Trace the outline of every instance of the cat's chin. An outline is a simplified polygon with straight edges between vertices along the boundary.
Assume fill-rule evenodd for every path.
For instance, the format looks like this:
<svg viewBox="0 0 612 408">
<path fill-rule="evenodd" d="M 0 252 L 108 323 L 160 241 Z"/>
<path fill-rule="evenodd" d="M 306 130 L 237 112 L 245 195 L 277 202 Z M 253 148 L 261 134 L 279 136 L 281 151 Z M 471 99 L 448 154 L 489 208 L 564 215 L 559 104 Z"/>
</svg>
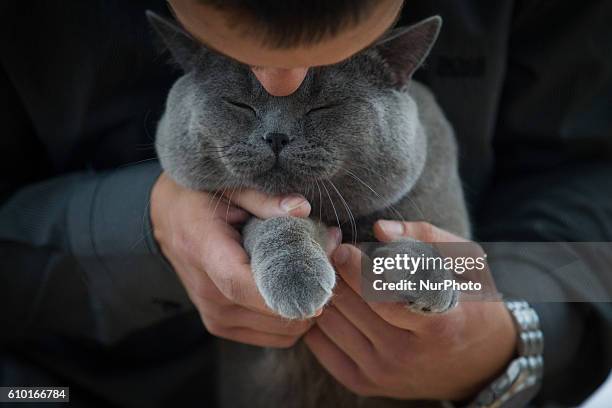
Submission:
<svg viewBox="0 0 612 408">
<path fill-rule="evenodd" d="M 305 176 L 288 174 L 285 170 L 277 169 L 271 169 L 267 171 L 250 177 L 252 187 L 266 193 L 275 195 L 297 193 L 303 194 L 310 184 L 314 184 L 314 178 Z"/>
</svg>

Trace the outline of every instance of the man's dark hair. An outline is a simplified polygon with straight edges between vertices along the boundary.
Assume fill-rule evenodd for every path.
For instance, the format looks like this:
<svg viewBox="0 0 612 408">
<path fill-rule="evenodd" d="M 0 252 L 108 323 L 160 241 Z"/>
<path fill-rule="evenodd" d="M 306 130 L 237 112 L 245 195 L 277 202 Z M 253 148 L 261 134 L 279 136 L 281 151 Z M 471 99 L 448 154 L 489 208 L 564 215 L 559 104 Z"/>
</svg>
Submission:
<svg viewBox="0 0 612 408">
<path fill-rule="evenodd" d="M 334 35 L 359 23 L 363 17 L 369 13 L 378 0 L 197 0 L 199 3 L 216 7 L 232 16 L 231 21 L 237 27 L 245 21 L 253 26 L 244 33 L 256 37 L 261 40 L 263 44 L 272 48 L 287 48 L 299 45 L 311 45 Z"/>
</svg>

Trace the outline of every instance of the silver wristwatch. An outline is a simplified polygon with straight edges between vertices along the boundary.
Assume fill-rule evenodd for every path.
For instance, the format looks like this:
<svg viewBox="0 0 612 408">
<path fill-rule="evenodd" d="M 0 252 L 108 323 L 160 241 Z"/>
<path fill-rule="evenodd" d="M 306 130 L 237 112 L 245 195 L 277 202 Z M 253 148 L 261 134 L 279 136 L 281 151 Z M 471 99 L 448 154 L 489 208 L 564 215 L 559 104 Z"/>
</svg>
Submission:
<svg viewBox="0 0 612 408">
<path fill-rule="evenodd" d="M 487 388 L 480 392 L 474 400 L 466 405 L 465 408 L 514 408 L 525 407 L 536 394 L 539 389 L 543 373 L 543 349 L 544 343 L 543 334 L 539 326 L 539 319 L 535 310 L 531 308 L 526 301 L 504 301 L 511 314 L 518 331 L 518 338 L 517 357 L 509 365 L 504 373 L 490 384 Z M 453 407 L 453 404 L 444 404 L 448 407 Z"/>
</svg>

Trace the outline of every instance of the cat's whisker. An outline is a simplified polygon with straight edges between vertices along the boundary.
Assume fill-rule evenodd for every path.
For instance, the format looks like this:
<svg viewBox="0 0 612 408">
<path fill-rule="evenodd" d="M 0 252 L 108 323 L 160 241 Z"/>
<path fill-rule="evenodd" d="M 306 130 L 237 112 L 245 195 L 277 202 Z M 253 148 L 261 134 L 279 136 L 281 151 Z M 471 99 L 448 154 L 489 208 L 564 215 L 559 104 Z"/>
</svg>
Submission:
<svg viewBox="0 0 612 408">
<path fill-rule="evenodd" d="M 142 227 L 141 235 L 132 245 L 129 250 L 129 252 L 134 251 L 139 244 L 144 241 L 148 238 L 149 232 L 153 232 L 146 229 L 147 222 L 146 224 L 146 218 L 150 216 L 150 206 L 151 202 L 150 198 L 148 198 L 143 214 L 141 223 Z"/>
<path fill-rule="evenodd" d="M 348 203 L 342 195 L 339 190 L 332 181 L 328 179 L 327 181 L 330 183 L 331 187 L 335 190 L 344 206 L 347 212 L 349 219 L 351 227 L 352 241 L 355 245 L 357 242 L 357 227 L 355 218 L 352 212 Z"/>
<path fill-rule="evenodd" d="M 230 151 L 230 149 L 209 149 L 205 150 L 201 150 L 197 152 L 200 154 L 207 154 L 213 157 L 217 157 L 220 155 L 232 154 L 233 152 Z"/>
<path fill-rule="evenodd" d="M 140 151 L 144 151 L 153 150 L 155 149 L 155 145 L 153 144 L 149 145 L 143 145 L 141 146 L 137 145 L 135 146 L 135 150 Z"/>
<path fill-rule="evenodd" d="M 206 146 L 206 149 L 210 148 L 215 149 L 222 149 L 229 148 L 235 145 L 232 143 L 230 143 L 230 144 L 218 146 L 214 145 Z"/>
<path fill-rule="evenodd" d="M 319 222 L 322 223 L 322 192 L 319 184 L 317 180 L 315 178 L 315 182 L 319 192 Z"/>
<path fill-rule="evenodd" d="M 321 184 L 326 193 L 334 212 L 337 222 L 339 228 L 341 229 L 341 225 L 337 211 L 330 194 L 329 195 L 329 191 L 322 179 L 322 183 Z"/>
<path fill-rule="evenodd" d="M 144 116 L 142 125 L 146 136 L 152 143 L 150 144 L 155 144 L 155 135 L 152 135 L 149 130 L 149 126 L 147 126 L 149 122 L 152 111 L 151 109 L 147 109 L 147 110 Z"/>
<path fill-rule="evenodd" d="M 310 184 L 306 183 L 304 191 L 304 196 L 308 201 L 309 199 L 309 194 L 310 188 Z"/>
<path fill-rule="evenodd" d="M 123 164 L 118 167 L 118 169 L 122 169 L 128 167 L 134 166 L 139 164 L 146 163 L 148 162 L 157 160 L 157 157 L 152 157 L 154 158 L 149 158 L 133 162 Z"/>
<path fill-rule="evenodd" d="M 419 213 L 422 219 L 422 221 L 429 221 L 429 220 L 425 215 L 424 213 L 417 204 L 408 193 L 405 197 L 410 203 Z M 435 212 L 435 207 L 433 207 L 432 208 Z"/>
<path fill-rule="evenodd" d="M 215 205 L 213 209 L 212 214 L 216 214 L 218 207 L 222 201 L 227 201 L 226 197 L 225 199 L 225 194 L 228 188 L 229 187 L 223 187 L 223 189 L 220 195 L 219 195 Z"/>
<path fill-rule="evenodd" d="M 409 194 L 407 194 L 402 198 L 406 198 L 409 201 L 412 206 L 419 214 L 424 221 L 428 220 L 424 213 L 414 200 L 412 198 Z M 385 179 L 385 178 L 382 174 L 371 168 L 367 169 L 364 170 L 370 171 L 379 176 L 381 180 Z M 389 205 L 389 208 L 397 214 L 399 214 L 399 213 L 393 205 Z M 403 218 L 402 216 L 402 221 L 406 221 Z"/>
<path fill-rule="evenodd" d="M 340 168 L 344 171 L 350 176 L 363 185 L 367 188 L 379 198 L 379 199 L 384 200 L 382 196 L 377 192 L 369 185 L 364 181 L 352 172 L 349 170 L 345 168 Z M 405 222 L 406 221 L 402 215 L 393 205 L 389 204 L 388 207 L 395 215 L 399 217 L 399 221 L 400 220 Z M 415 207 L 422 215 L 422 211 L 419 208 L 415 206 Z"/>
<path fill-rule="evenodd" d="M 154 157 L 152 157 L 145 159 L 127 163 L 121 165 L 116 168 L 120 169 L 140 164 L 145 163 L 152 161 L 158 160 L 161 158 L 163 158 L 182 157 L 181 152 L 176 152 L 178 153 L 161 155 L 158 154 Z"/>
<path fill-rule="evenodd" d="M 198 150 L 202 150 L 201 151 L 209 149 L 219 149 L 228 148 L 233 146 L 236 144 L 228 144 L 226 145 L 217 146 L 215 145 L 203 145 L 198 147 Z M 150 145 L 154 145 L 165 148 L 166 147 L 177 147 L 173 144 L 163 144 L 159 142 L 154 142 L 156 143 L 146 144 L 139 144 L 142 146 Z"/>
<path fill-rule="evenodd" d="M 232 152 L 229 153 L 216 155 L 216 157 L 214 158 L 221 159 L 227 157 L 235 156 L 234 155 L 234 153 L 230 153 Z"/>
<path fill-rule="evenodd" d="M 214 205 L 213 210 L 210 214 L 208 221 L 211 222 L 214 220 L 217 206 L 223 198 L 223 194 L 225 190 L 225 188 L 224 187 L 222 191 L 220 188 L 215 188 L 212 192 L 212 196 L 210 200 L 210 204 Z M 224 180 L 222 180 L 216 185 L 220 186 L 222 185 Z"/>
<path fill-rule="evenodd" d="M 228 203 L 226 211 L 226 216 L 225 221 L 227 225 L 228 222 L 230 208 L 232 204 L 231 202 L 233 195 L 238 188 L 238 186 L 235 186 L 233 187 L 228 199 Z"/>
</svg>

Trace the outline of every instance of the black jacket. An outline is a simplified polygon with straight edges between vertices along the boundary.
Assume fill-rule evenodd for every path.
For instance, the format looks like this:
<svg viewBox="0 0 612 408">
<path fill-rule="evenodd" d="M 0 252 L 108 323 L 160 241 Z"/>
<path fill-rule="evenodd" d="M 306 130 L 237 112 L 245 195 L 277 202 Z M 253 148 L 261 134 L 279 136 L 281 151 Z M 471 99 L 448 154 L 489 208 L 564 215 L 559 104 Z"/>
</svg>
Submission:
<svg viewBox="0 0 612 408">
<path fill-rule="evenodd" d="M 0 5 L 0 97 L 2 102 L 0 152 L 0 385 L 70 385 L 72 401 L 88 405 L 163 406 L 173 403 L 186 406 L 214 402 L 214 346 L 173 272 L 168 268 L 151 237 L 148 214 L 149 192 L 160 171 L 152 146 L 155 129 L 169 88 L 178 75 L 159 52 L 144 15 L 146 8 L 168 15 L 164 1 L 133 0 L 4 1 Z M 568 241 L 612 241 L 612 6 L 611 1 L 503 1 L 407 0 L 400 25 L 438 13 L 445 19 L 442 33 L 426 65 L 416 76 L 431 87 L 456 130 L 461 150 L 461 169 L 479 240 Z M 610 369 L 612 310 L 609 303 L 537 303 L 546 337 L 546 375 L 538 405 L 555 401 L 564 406 L 576 404 L 603 381 Z M 510 267 L 533 274 L 549 273 L 517 262 Z"/>
</svg>

